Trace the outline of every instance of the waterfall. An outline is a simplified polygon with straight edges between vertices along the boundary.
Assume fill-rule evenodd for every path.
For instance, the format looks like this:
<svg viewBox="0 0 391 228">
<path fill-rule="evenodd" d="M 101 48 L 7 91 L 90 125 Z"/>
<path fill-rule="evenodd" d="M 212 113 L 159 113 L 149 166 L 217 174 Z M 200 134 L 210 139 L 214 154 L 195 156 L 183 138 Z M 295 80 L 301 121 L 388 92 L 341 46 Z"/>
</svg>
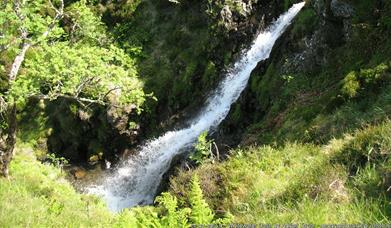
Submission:
<svg viewBox="0 0 391 228">
<path fill-rule="evenodd" d="M 103 197 L 111 211 L 116 211 L 141 204 L 152 204 L 153 200 L 163 176 L 170 167 L 170 163 L 175 156 L 183 152 L 194 144 L 200 134 L 205 131 L 213 130 L 222 122 L 229 112 L 231 104 L 236 101 L 246 86 L 252 70 L 256 67 L 257 63 L 268 58 L 274 44 L 300 10 L 301 10 L 305 3 L 303 2 L 293 5 L 286 13 L 281 16 L 265 31 L 259 34 L 248 51 L 242 55 L 240 59 L 231 67 L 226 76 L 209 98 L 204 106 L 196 117 L 190 121 L 189 127 L 174 131 L 169 131 L 162 136 L 146 143 L 140 150 L 138 154 L 125 161 L 111 174 L 106 177 L 105 182 L 101 185 L 88 187 L 87 192 L 98 195 Z"/>
</svg>

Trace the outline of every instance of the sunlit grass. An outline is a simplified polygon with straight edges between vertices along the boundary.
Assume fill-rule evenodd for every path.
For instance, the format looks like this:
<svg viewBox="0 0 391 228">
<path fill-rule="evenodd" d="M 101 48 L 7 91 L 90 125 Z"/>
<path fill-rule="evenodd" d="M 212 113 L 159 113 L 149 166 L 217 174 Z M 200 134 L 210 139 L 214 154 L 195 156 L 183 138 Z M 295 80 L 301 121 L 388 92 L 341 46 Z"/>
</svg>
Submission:
<svg viewBox="0 0 391 228">
<path fill-rule="evenodd" d="M 339 139 L 334 139 L 324 146 L 308 144 L 286 143 L 284 147 L 276 148 L 268 146 L 257 146 L 233 150 L 229 160 L 213 166 L 204 164 L 193 171 L 180 172 L 177 177 L 171 179 L 172 192 L 181 188 L 177 186 L 193 172 L 204 177 L 204 187 L 209 186 L 214 180 L 208 177 L 212 167 L 219 170 L 223 183 L 219 183 L 220 188 L 224 190 L 223 195 L 210 195 L 208 201 L 223 211 L 230 211 L 235 217 L 235 222 L 242 223 L 310 223 L 314 224 L 347 223 L 389 223 L 391 219 L 390 195 L 387 191 L 390 184 L 388 177 L 391 170 L 389 155 L 391 134 L 391 121 L 359 130 L 350 135 L 346 135 Z"/>
</svg>

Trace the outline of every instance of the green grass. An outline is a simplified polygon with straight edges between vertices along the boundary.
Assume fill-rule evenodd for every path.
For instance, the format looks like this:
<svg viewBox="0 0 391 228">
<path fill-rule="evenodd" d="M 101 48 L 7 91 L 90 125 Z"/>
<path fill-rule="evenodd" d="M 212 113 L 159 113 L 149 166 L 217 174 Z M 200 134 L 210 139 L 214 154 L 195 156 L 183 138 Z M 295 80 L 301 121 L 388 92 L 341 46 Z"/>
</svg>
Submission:
<svg viewBox="0 0 391 228">
<path fill-rule="evenodd" d="M 15 158 L 11 163 L 10 172 L 10 179 L 0 179 L 0 226 L 5 227 L 23 227 L 28 226 L 55 227 L 105 226 L 115 222 L 115 217 L 109 212 L 101 201 L 94 197 L 76 193 L 72 186 L 64 179 L 64 173 L 59 169 L 50 165 L 46 165 L 42 164 L 35 159 L 33 152 L 30 148 L 19 145 L 17 151 Z"/>
<path fill-rule="evenodd" d="M 233 150 L 231 156 L 227 161 L 216 164 L 205 164 L 191 171 L 180 171 L 176 177 L 171 178 L 171 191 L 178 195 L 183 195 L 183 204 L 187 197 L 182 191 L 189 181 L 189 177 L 195 173 L 201 177 L 201 185 L 205 193 L 207 202 L 219 210 L 231 212 L 234 216 L 234 221 L 240 223 L 310 223 L 314 224 L 357 223 L 389 223 L 391 219 L 390 195 L 387 191 L 391 184 L 389 177 L 391 171 L 389 151 L 391 150 L 391 122 L 387 121 L 376 126 L 370 126 L 351 135 L 346 135 L 339 139 L 334 139 L 324 146 L 309 144 L 287 143 L 282 147 L 275 148 L 268 146 L 252 147 Z M 215 189 L 209 188 L 216 185 Z"/>
</svg>

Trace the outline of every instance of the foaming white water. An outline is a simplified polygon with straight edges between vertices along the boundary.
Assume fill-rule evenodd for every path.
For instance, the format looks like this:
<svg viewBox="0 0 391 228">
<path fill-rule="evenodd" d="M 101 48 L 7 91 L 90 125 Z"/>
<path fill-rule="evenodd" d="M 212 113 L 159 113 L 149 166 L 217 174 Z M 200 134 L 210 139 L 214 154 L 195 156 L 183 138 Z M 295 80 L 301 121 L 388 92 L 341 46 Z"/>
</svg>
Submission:
<svg viewBox="0 0 391 228">
<path fill-rule="evenodd" d="M 108 176 L 103 185 L 88 187 L 87 192 L 101 196 L 105 199 L 110 210 L 115 211 L 141 204 L 151 204 L 164 174 L 169 169 L 172 159 L 186 148 L 191 147 L 202 132 L 216 128 L 222 122 L 229 112 L 231 104 L 236 101 L 246 86 L 251 73 L 256 66 L 258 62 L 268 58 L 274 44 L 300 10 L 301 10 L 305 3 L 304 2 L 293 5 L 290 10 L 281 16 L 266 31 L 259 34 L 250 49 L 243 55 L 239 61 L 235 63 L 225 78 L 207 101 L 205 106 L 196 117 L 190 122 L 190 126 L 180 130 L 168 132 L 162 136 L 145 144 L 141 149 L 138 154 L 126 161 L 112 174 Z"/>
</svg>

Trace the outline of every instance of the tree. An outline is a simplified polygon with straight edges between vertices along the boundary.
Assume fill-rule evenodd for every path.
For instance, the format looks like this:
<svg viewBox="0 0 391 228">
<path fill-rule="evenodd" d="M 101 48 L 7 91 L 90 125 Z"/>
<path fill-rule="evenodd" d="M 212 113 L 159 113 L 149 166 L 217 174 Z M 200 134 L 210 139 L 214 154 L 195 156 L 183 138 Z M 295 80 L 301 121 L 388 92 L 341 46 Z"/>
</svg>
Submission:
<svg viewBox="0 0 391 228">
<path fill-rule="evenodd" d="M 125 107 L 130 105 L 140 112 L 145 96 L 142 89 L 142 85 L 137 78 L 134 62 L 120 49 L 114 46 L 107 36 L 103 25 L 87 6 L 85 0 L 77 2 L 65 9 L 63 0 L 17 0 L 13 1 L 1 0 L 0 24 L 1 28 L 0 40 L 1 54 L 12 59 L 11 64 L 7 64 L 7 60 L 3 60 L 2 68 L 5 72 L 7 84 L 6 88 L 2 88 L 0 103 L 0 110 L 4 115 L 0 140 L 0 176 L 8 177 L 8 167 L 13 155 L 16 139 L 17 122 L 16 118 L 17 110 L 23 107 L 27 100 L 32 97 L 49 100 L 61 98 L 71 99 L 83 106 L 94 104 L 108 106 Z M 25 58 L 28 51 L 29 55 Z"/>
</svg>

